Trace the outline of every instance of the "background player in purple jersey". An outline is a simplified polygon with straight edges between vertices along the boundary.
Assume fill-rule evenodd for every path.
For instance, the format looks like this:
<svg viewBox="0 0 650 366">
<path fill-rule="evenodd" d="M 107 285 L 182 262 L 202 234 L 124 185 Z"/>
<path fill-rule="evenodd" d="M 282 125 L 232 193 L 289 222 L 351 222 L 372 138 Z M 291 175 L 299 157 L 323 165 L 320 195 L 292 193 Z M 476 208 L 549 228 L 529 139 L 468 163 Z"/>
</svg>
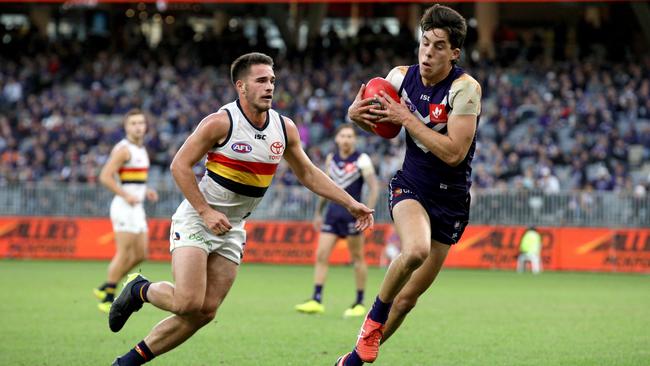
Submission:
<svg viewBox="0 0 650 366">
<path fill-rule="evenodd" d="M 456 65 L 467 30 L 465 19 L 456 10 L 437 4 L 427 9 L 421 20 L 422 36 L 420 40 L 417 65 L 394 68 L 386 77 L 400 94 L 401 103 L 395 102 L 384 93 L 373 98 L 362 99 L 364 88 L 363 84 L 348 112 L 351 119 L 366 130 L 376 123 L 393 123 L 402 125 L 406 129 L 407 151 L 402 168 L 390 182 L 390 208 L 396 230 L 402 243 L 402 252 L 391 264 L 382 283 L 376 300 L 365 320 L 353 351 L 339 358 L 336 364 L 351 366 L 374 361 L 378 355 L 379 345 L 393 334 L 416 303 L 419 296 L 430 287 L 443 264 L 451 245 L 459 240 L 467 224 L 469 213 L 471 174 L 471 164 L 475 147 L 475 136 L 480 110 L 481 89 L 479 84 Z M 373 101 L 380 101 L 382 109 L 372 105 Z"/>
<path fill-rule="evenodd" d="M 314 218 L 314 225 L 321 230 L 319 239 L 314 272 L 314 291 L 311 299 L 295 306 L 296 311 L 312 314 L 324 313 L 325 308 L 322 302 L 322 291 L 326 280 L 330 255 L 338 238 L 347 238 L 348 247 L 355 271 L 356 297 L 350 308 L 344 310 L 344 317 L 364 316 L 367 311 L 363 303 L 367 272 L 363 246 L 364 237 L 355 227 L 355 218 L 349 214 L 345 208 L 335 203 L 329 203 L 324 222 L 322 212 L 327 201 L 320 196 Z M 353 124 L 342 124 L 337 129 L 335 135 L 335 142 L 337 146 L 337 152 L 327 156 L 326 161 L 327 173 L 338 186 L 344 189 L 359 202 L 361 198 L 363 184 L 367 183 L 369 189 L 367 205 L 372 210 L 376 205 L 378 190 L 378 184 L 374 168 L 370 158 L 367 154 L 356 151 L 356 135 Z"/>
</svg>

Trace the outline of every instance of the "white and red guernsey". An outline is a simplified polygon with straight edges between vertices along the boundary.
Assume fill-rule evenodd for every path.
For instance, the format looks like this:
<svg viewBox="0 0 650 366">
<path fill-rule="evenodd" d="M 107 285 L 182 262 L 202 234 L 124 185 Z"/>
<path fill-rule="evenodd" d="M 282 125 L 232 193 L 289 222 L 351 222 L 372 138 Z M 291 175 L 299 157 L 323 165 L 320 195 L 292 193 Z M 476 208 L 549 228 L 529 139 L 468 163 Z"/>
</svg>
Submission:
<svg viewBox="0 0 650 366">
<path fill-rule="evenodd" d="M 125 138 L 120 141 L 114 148 L 115 151 L 125 145 L 128 149 L 130 158 L 119 168 L 118 173 L 122 189 L 131 195 L 137 197 L 140 202 L 144 201 L 146 190 L 146 185 L 150 163 L 146 148 L 143 146 L 139 146 L 131 142 Z"/>
<path fill-rule="evenodd" d="M 218 184 L 238 194 L 253 197 L 262 197 L 270 185 L 287 143 L 286 129 L 282 116 L 272 109 L 268 111 L 265 124 L 260 128 L 253 125 L 244 114 L 238 100 L 224 106 L 219 110 L 228 112 L 231 125 L 228 135 L 223 143 L 214 146 L 208 153 L 206 164 L 206 174 Z"/>
</svg>

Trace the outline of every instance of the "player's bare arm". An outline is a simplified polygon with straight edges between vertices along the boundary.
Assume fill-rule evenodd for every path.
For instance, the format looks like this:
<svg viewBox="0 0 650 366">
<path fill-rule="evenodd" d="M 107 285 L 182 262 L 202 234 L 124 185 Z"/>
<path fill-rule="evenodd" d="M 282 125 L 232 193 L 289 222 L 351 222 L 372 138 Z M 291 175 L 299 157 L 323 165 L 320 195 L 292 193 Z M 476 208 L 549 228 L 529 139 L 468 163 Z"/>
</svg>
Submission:
<svg viewBox="0 0 650 366">
<path fill-rule="evenodd" d="M 202 120 L 197 128 L 187 139 L 175 156 L 171 164 L 170 169 L 173 177 L 180 190 L 188 201 L 200 215 L 208 228 L 218 234 L 227 233 L 232 227 L 226 216 L 222 213 L 210 207 L 200 191 L 192 169 L 195 164 L 216 144 L 224 141 L 230 129 L 230 122 L 226 112 L 220 112 L 208 116 Z"/>
<path fill-rule="evenodd" d="M 147 188 L 146 193 L 146 199 L 149 201 L 153 202 L 157 202 L 159 198 L 157 191 L 151 188 Z"/>
<path fill-rule="evenodd" d="M 339 204 L 346 208 L 357 220 L 356 227 L 358 230 L 362 231 L 372 226 L 374 221 L 373 214 L 373 210 L 358 202 L 346 192 L 335 184 L 326 174 L 314 165 L 305 153 L 301 146 L 299 134 L 295 124 L 290 119 L 285 118 L 287 134 L 287 148 L 284 153 L 284 157 L 292 170 L 300 182 L 306 187 L 315 193 Z"/>
<path fill-rule="evenodd" d="M 319 231 L 322 224 L 322 213 L 328 200 L 318 194 L 318 199 L 315 214 L 314 212 L 313 225 Z M 328 168 L 333 158 L 333 154 L 331 153 L 327 155 L 325 162 L 325 167 Z"/>
<path fill-rule="evenodd" d="M 379 183 L 373 166 L 370 163 L 369 166 L 362 168 L 362 174 L 364 181 L 368 186 L 368 197 L 367 206 L 373 210 L 376 206 L 379 190 Z"/>
<path fill-rule="evenodd" d="M 410 112 L 402 98 L 401 103 L 397 103 L 384 93 L 379 100 L 384 109 L 372 109 L 371 112 L 383 116 L 378 122 L 388 122 L 403 125 L 414 138 L 421 142 L 428 150 L 450 166 L 456 166 L 464 160 L 471 145 L 476 131 L 478 111 L 480 110 L 480 87 L 475 80 L 463 80 L 450 98 L 453 109 L 447 120 L 447 134 L 443 135 L 429 128 Z"/>
<path fill-rule="evenodd" d="M 102 168 L 99 175 L 99 179 L 101 183 L 116 195 L 124 198 L 131 206 L 139 203 L 138 198 L 129 194 L 122 189 L 116 178 L 119 170 L 130 158 L 130 154 L 128 149 L 125 145 L 112 151 L 108 160 Z"/>
<path fill-rule="evenodd" d="M 373 107 L 373 103 L 375 100 L 373 97 L 364 99 L 362 98 L 366 85 L 362 84 L 353 102 L 348 109 L 348 117 L 358 126 L 368 132 L 373 132 L 372 128 L 376 127 L 375 123 L 378 117 L 370 112 Z"/>
</svg>

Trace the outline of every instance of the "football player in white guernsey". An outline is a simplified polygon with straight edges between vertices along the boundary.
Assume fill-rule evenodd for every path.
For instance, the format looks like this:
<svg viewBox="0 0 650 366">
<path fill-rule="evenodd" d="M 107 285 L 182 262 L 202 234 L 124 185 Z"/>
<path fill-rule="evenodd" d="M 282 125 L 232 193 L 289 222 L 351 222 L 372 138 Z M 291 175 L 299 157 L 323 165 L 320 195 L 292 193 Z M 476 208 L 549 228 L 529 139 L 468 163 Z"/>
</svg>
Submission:
<svg viewBox="0 0 650 366">
<path fill-rule="evenodd" d="M 245 241 L 244 220 L 256 206 L 270 183 L 278 160 L 283 157 L 303 185 L 314 192 L 345 207 L 356 219 L 356 229 L 362 231 L 373 225 L 373 210 L 355 200 L 312 163 L 302 149 L 298 131 L 294 123 L 271 109 L 275 82 L 272 57 L 259 53 L 249 53 L 237 58 L 231 66 L 231 78 L 239 97 L 237 101 L 225 106 L 218 112 L 205 117 L 176 154 L 171 165 L 172 175 L 186 199 L 179 207 L 172 220 L 170 243 L 172 254 L 172 271 L 175 283 L 150 281 L 138 274 L 129 275 L 123 289 L 111 308 L 108 326 L 115 332 L 119 331 L 133 312 L 139 310 L 145 301 L 174 314 L 155 325 L 149 334 L 131 350 L 114 361 L 113 365 L 140 365 L 178 346 L 215 317 L 218 308 L 224 300 L 236 277 Z M 195 179 L 192 167 L 207 154 L 206 174 L 198 185 Z M 232 131 L 238 125 L 242 130 Z"/>
<path fill-rule="evenodd" d="M 297 311 L 309 314 L 317 314 L 325 312 L 325 307 L 322 302 L 322 294 L 327 275 L 330 257 L 335 244 L 339 238 L 346 239 L 351 260 L 354 266 L 356 298 L 342 314 L 345 318 L 365 315 L 364 296 L 367 274 L 367 267 L 364 255 L 364 236 L 354 228 L 354 218 L 341 206 L 330 203 L 324 221 L 322 213 L 327 202 L 324 198 L 319 197 L 314 218 L 314 226 L 320 231 L 314 269 L 314 291 L 311 299 L 294 307 Z M 372 161 L 368 155 L 357 151 L 356 146 L 356 133 L 353 123 L 339 125 L 335 133 L 336 152 L 328 154 L 325 164 L 327 173 L 339 187 L 343 188 L 357 200 L 361 199 L 362 188 L 365 183 L 369 187 L 367 205 L 374 209 L 377 200 L 378 190 L 378 183 Z"/>
<path fill-rule="evenodd" d="M 148 154 L 144 145 L 144 137 L 147 129 L 146 118 L 143 112 L 137 109 L 133 109 L 124 116 L 124 128 L 126 136 L 113 149 L 99 176 L 100 182 L 115 194 L 109 210 L 115 236 L 116 252 L 108 267 L 106 282 L 92 291 L 100 301 L 98 305 L 99 310 L 108 313 L 114 298 L 116 285 L 125 275 L 146 258 L 148 239 L 146 218 L 143 203 L 145 199 L 155 202 L 158 198 L 157 192 L 146 185 L 149 162 Z"/>
</svg>

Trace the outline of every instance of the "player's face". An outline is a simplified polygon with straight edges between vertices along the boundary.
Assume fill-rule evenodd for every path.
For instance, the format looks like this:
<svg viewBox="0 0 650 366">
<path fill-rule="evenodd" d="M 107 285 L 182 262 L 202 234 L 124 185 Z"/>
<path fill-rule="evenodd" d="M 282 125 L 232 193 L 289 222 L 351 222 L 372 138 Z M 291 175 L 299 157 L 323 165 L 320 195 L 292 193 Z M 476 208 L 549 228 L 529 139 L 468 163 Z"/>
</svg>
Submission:
<svg viewBox="0 0 650 366">
<path fill-rule="evenodd" d="M 423 79 L 434 82 L 442 80 L 447 74 L 451 66 L 451 61 L 457 59 L 460 55 L 460 49 L 456 48 L 452 50 L 447 31 L 442 29 L 434 28 L 423 33 L 419 46 L 418 58 L 420 71 Z"/>
<path fill-rule="evenodd" d="M 356 135 L 352 129 L 348 128 L 342 128 L 337 134 L 335 138 L 335 142 L 339 150 L 344 153 L 349 153 L 354 150 L 356 143 Z"/>
<path fill-rule="evenodd" d="M 272 107 L 272 103 L 275 81 L 274 71 L 270 65 L 260 64 L 252 65 L 248 74 L 244 79 L 242 87 L 244 88 L 242 93 L 247 102 L 255 109 L 260 112 L 266 112 Z"/>
<path fill-rule="evenodd" d="M 125 122 L 124 126 L 126 134 L 128 139 L 134 139 L 138 140 L 144 138 L 146 131 L 147 126 L 146 125 L 146 120 L 144 114 L 136 114 L 128 117 Z"/>
</svg>

